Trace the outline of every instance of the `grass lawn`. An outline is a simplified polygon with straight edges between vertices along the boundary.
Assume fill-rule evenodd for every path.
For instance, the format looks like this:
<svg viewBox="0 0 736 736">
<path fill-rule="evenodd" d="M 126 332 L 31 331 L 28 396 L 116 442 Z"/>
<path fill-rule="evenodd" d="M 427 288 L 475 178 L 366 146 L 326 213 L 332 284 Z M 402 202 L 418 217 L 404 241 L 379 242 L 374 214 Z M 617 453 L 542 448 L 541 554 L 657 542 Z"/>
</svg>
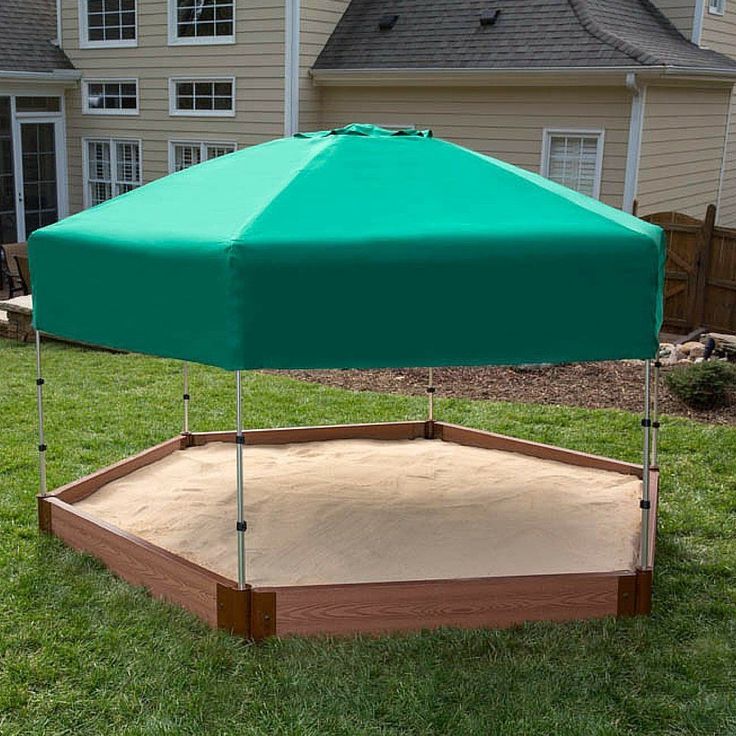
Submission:
<svg viewBox="0 0 736 736">
<path fill-rule="evenodd" d="M 736 429 L 665 418 L 661 454 L 663 475 L 654 614 L 651 618 L 562 625 L 533 624 L 507 631 L 442 631 L 373 639 L 271 640 L 257 647 L 210 629 L 183 611 L 154 600 L 108 574 L 100 564 L 36 533 L 34 494 L 37 488 L 34 348 L 0 342 L 0 734 L 14 734 L 346 734 L 610 735 L 617 734 L 736 734 Z M 122 356 L 49 345 L 45 349 L 49 483 L 52 488 L 176 434 L 180 428 L 180 363 L 128 355 Z M 440 399 L 437 418 L 632 461 L 639 461 L 638 417 L 626 412 Z M 248 427 L 423 418 L 424 399 L 353 393 L 265 375 L 248 375 L 245 393 L 245 416 Z M 194 365 L 191 380 L 193 430 L 234 427 L 233 375 Z"/>
</svg>

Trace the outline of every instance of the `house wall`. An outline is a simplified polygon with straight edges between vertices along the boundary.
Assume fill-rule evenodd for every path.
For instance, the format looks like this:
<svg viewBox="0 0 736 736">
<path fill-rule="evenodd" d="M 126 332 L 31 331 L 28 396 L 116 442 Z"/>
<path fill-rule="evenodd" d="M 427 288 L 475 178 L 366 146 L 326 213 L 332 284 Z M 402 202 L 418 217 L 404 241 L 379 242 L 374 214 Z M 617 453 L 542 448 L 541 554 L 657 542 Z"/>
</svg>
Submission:
<svg viewBox="0 0 736 736">
<path fill-rule="evenodd" d="M 647 92 L 637 199 L 639 204 L 639 214 L 674 210 L 703 218 L 707 205 L 717 202 L 731 89 L 727 87 L 648 87 Z"/>
<path fill-rule="evenodd" d="M 691 39 L 692 35 L 695 9 L 697 0 L 653 0 L 653 4 L 660 9 L 686 38 Z"/>
<path fill-rule="evenodd" d="M 312 84 L 309 71 L 337 24 L 351 0 L 302 0 L 301 9 L 302 13 L 301 17 L 300 82 L 300 129 L 305 130 L 316 130 L 320 124 L 320 98 L 319 89 Z"/>
<path fill-rule="evenodd" d="M 707 0 L 705 4 L 701 42 L 701 46 L 726 54 L 732 57 L 736 57 L 736 8 L 733 0 L 727 0 L 724 15 L 709 13 Z"/>
<path fill-rule="evenodd" d="M 321 127 L 331 127 L 357 121 L 388 125 L 414 125 L 419 128 L 431 128 L 436 135 L 535 172 L 540 168 L 544 128 L 585 129 L 605 129 L 605 140 L 601 200 L 621 208 L 625 175 L 631 96 L 623 87 L 497 87 L 429 87 L 323 87 Z"/>
<path fill-rule="evenodd" d="M 136 116 L 82 114 L 80 88 L 70 91 L 66 97 L 71 212 L 83 207 L 83 187 L 81 141 L 83 137 L 106 136 L 142 139 L 142 170 L 145 183 L 168 173 L 168 140 L 175 139 L 233 142 L 241 147 L 261 142 L 283 134 L 284 22 L 284 0 L 238 0 L 236 7 L 236 44 L 168 46 L 167 2 L 163 0 L 138 0 L 138 47 L 81 49 L 79 45 L 79 0 L 62 0 L 62 41 L 64 50 L 85 78 L 138 77 L 140 114 Z M 168 77 L 189 76 L 235 76 L 236 115 L 232 117 L 185 117 L 169 115 Z"/>
</svg>

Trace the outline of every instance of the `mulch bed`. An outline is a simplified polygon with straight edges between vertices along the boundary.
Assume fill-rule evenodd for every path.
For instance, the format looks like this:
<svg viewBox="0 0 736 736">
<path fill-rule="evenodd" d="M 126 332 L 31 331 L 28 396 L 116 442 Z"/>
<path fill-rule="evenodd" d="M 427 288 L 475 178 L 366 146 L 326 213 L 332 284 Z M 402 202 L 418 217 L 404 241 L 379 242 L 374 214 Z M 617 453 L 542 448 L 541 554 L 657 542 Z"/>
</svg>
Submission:
<svg viewBox="0 0 736 736">
<path fill-rule="evenodd" d="M 485 367 L 437 368 L 434 373 L 437 396 L 556 405 L 580 406 L 590 408 L 615 408 L 638 412 L 643 412 L 643 364 L 634 362 L 601 362 L 558 366 L 525 368 Z M 411 395 L 424 395 L 428 376 L 426 369 L 386 370 L 286 371 L 291 378 L 358 391 L 371 391 Z M 659 392 L 660 412 L 715 424 L 736 424 L 736 401 L 724 409 L 705 411 L 691 409 L 670 393 L 662 379 Z M 662 368 L 665 372 L 674 368 Z"/>
</svg>

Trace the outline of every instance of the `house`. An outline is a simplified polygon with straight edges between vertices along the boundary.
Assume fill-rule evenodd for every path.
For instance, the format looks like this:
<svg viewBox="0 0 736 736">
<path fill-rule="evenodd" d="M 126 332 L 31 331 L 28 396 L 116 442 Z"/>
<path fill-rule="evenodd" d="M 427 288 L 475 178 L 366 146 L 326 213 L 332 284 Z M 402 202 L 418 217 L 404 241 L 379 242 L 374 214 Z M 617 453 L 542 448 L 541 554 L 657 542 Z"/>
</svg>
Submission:
<svg viewBox="0 0 736 736">
<path fill-rule="evenodd" d="M 440 136 L 541 173 L 617 207 L 642 213 L 674 209 L 701 217 L 708 203 L 718 203 L 720 224 L 736 226 L 736 129 L 731 102 L 736 73 L 736 0 L 450 0 L 4 0 L 0 6 L 0 225 L 4 242 L 25 238 L 35 227 L 104 200 L 183 167 L 300 129 L 333 127 L 357 120 L 392 126 L 430 127 Z"/>
</svg>

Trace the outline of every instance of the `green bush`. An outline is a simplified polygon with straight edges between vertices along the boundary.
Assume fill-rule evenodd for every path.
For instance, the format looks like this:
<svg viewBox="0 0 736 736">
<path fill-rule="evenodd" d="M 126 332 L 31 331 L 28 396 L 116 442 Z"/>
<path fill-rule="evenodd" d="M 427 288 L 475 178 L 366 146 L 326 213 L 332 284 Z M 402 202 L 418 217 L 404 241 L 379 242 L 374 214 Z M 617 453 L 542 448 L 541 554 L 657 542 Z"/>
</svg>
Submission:
<svg viewBox="0 0 736 736">
<path fill-rule="evenodd" d="M 736 369 L 728 363 L 716 361 L 677 367 L 667 374 L 665 379 L 668 387 L 676 396 L 689 406 L 698 409 L 711 409 L 725 406 L 729 404 L 731 390 L 736 387 Z"/>
</svg>

